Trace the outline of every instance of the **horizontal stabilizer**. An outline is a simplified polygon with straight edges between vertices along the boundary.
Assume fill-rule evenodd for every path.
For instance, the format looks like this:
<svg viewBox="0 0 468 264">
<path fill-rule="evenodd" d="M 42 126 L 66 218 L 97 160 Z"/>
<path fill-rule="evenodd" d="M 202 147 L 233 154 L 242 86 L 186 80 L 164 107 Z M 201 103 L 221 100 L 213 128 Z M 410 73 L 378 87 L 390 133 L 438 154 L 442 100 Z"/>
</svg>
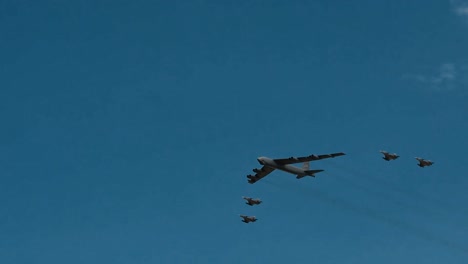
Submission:
<svg viewBox="0 0 468 264">
<path fill-rule="evenodd" d="M 308 170 L 304 172 L 306 173 L 306 174 L 310 176 L 314 176 L 314 174 L 320 172 L 321 172 L 325 170 Z"/>
</svg>

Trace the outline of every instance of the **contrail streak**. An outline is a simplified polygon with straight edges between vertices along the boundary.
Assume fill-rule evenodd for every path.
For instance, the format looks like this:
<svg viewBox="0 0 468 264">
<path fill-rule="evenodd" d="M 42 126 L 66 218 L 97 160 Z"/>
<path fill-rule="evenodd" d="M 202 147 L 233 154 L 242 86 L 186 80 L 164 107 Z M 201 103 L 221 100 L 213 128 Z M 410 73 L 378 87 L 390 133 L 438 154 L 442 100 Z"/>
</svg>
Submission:
<svg viewBox="0 0 468 264">
<path fill-rule="evenodd" d="M 296 192 L 297 191 L 311 196 L 318 200 L 344 210 L 350 211 L 374 220 L 378 222 L 381 222 L 393 227 L 407 232 L 421 239 L 439 244 L 468 255 L 468 247 L 438 236 L 424 229 L 399 220 L 390 218 L 387 216 L 369 208 L 365 208 L 357 206 L 345 200 L 333 197 L 325 192 L 316 188 L 312 189 L 305 189 L 300 185 L 290 188 L 284 184 L 277 184 L 269 180 L 265 180 L 262 182 L 281 189 L 285 189 Z"/>
</svg>

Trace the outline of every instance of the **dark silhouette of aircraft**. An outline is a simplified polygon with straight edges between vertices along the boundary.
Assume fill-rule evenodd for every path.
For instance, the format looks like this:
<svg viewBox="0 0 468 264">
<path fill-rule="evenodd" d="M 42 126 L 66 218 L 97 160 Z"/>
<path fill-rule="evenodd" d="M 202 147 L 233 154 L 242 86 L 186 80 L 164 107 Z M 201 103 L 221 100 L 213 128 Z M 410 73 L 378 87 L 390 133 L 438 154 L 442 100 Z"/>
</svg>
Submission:
<svg viewBox="0 0 468 264">
<path fill-rule="evenodd" d="M 296 175 L 297 180 L 307 176 L 315 177 L 315 174 L 324 170 L 309 170 L 309 162 L 312 161 L 335 157 L 345 155 L 345 153 L 339 152 L 341 153 L 336 153 L 320 155 L 313 155 L 302 157 L 293 157 L 287 158 L 273 159 L 266 157 L 261 157 L 257 158 L 257 161 L 264 166 L 260 169 L 252 169 L 257 174 L 253 175 L 247 175 L 248 181 L 251 185 L 266 176 L 272 172 L 277 169 Z M 302 161 L 303 165 L 302 168 L 290 165 L 296 163 L 301 163 Z"/>
<path fill-rule="evenodd" d="M 388 161 L 397 159 L 399 157 L 396 153 L 392 153 L 392 154 L 385 151 L 380 151 L 380 153 L 381 153 L 385 156 L 381 158 L 383 158 L 383 159 Z"/>
<path fill-rule="evenodd" d="M 252 222 L 256 222 L 257 220 L 255 216 L 251 216 L 241 215 L 239 216 L 243 218 L 242 222 L 247 223 Z"/>
<path fill-rule="evenodd" d="M 421 167 L 430 166 L 434 164 L 434 162 L 431 162 L 433 161 L 422 159 L 424 158 L 415 157 L 415 159 L 419 161 L 419 164 L 416 164 Z"/>
<path fill-rule="evenodd" d="M 258 205 L 262 203 L 263 202 L 259 199 L 256 199 L 248 197 L 243 197 L 245 196 L 241 197 L 247 201 L 246 204 L 251 205 L 249 206 Z"/>
</svg>

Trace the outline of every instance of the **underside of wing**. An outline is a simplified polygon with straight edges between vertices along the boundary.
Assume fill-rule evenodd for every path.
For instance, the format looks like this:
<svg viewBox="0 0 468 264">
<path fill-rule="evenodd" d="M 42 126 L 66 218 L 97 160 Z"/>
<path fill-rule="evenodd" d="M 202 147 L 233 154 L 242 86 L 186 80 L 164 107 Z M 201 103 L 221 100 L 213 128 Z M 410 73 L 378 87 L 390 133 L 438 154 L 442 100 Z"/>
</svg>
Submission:
<svg viewBox="0 0 468 264">
<path fill-rule="evenodd" d="M 281 159 L 274 159 L 274 161 L 278 164 L 282 164 L 282 165 L 286 164 L 290 164 L 306 162 L 324 159 L 329 158 L 333 158 L 339 156 L 345 155 L 345 153 L 339 152 L 341 153 L 336 153 L 317 155 L 313 155 L 302 157 L 293 157 Z"/>
<path fill-rule="evenodd" d="M 251 185 L 252 184 L 256 182 L 269 174 L 275 170 L 276 169 L 266 166 L 264 166 L 260 169 L 254 169 L 255 175 L 247 175 L 248 181 Z"/>
</svg>

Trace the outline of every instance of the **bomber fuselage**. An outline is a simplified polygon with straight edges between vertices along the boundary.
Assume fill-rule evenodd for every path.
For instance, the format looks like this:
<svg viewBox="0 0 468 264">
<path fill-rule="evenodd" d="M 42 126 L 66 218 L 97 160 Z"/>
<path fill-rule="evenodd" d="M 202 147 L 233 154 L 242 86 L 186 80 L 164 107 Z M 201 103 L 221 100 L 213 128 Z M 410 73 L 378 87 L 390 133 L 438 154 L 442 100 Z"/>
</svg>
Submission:
<svg viewBox="0 0 468 264">
<path fill-rule="evenodd" d="M 272 159 L 265 157 L 259 157 L 257 159 L 260 164 L 266 166 L 276 169 L 284 171 L 292 174 L 301 176 L 305 176 L 306 174 L 304 170 L 295 166 L 288 164 L 279 164 L 277 163 Z"/>
</svg>

